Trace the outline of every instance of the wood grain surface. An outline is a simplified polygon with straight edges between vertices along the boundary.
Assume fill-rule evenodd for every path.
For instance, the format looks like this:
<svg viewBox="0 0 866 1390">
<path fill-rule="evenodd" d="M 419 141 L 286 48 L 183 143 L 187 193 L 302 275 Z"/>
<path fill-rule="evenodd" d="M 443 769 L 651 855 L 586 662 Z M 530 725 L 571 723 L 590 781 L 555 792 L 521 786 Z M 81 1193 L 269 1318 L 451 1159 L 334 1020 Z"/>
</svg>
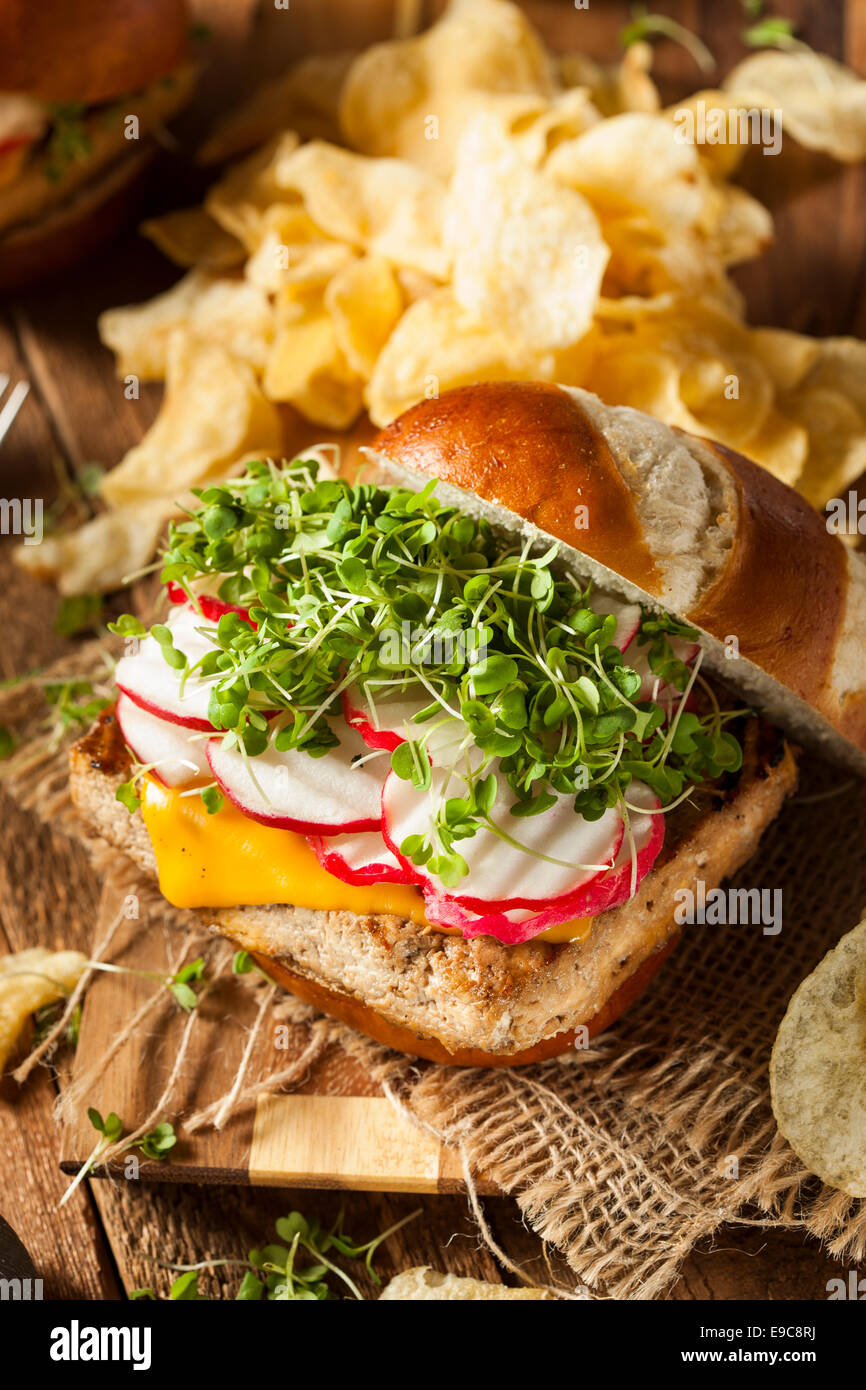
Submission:
<svg viewBox="0 0 866 1390">
<path fill-rule="evenodd" d="M 142 1284 L 167 1289 L 167 1264 L 239 1256 L 271 1237 L 273 1219 L 296 1206 L 329 1220 L 345 1200 L 348 1230 L 364 1239 L 420 1206 L 422 1215 L 388 1242 L 377 1263 L 384 1276 L 419 1262 L 491 1280 L 509 1279 L 482 1245 L 464 1197 L 213 1188 L 123 1181 L 86 1182 L 62 1213 L 56 1207 L 63 1185 L 51 1112 L 56 1083 L 42 1069 L 20 1090 L 7 1078 L 0 1089 L 0 1209 L 31 1251 L 49 1297 L 117 1298 Z M 125 401 L 96 335 L 95 316 L 104 307 L 147 297 L 177 274 L 137 236 L 53 286 L 8 301 L 0 309 L 0 370 L 31 381 L 31 394 L 0 452 L 0 493 L 53 500 L 63 479 L 91 460 L 111 466 L 140 438 L 157 409 L 159 390 L 147 387 L 138 402 Z M 866 284 L 863 225 L 866 208 L 866 171 L 803 155 L 793 160 L 750 160 L 743 180 L 770 205 L 776 218 L 777 243 L 760 262 L 737 272 L 753 321 L 810 331 L 866 334 Z M 80 848 L 18 810 L 0 788 L 0 950 L 36 944 L 89 948 L 100 887 Z M 671 1296 L 679 1300 L 826 1298 L 826 1282 L 840 1269 L 808 1236 L 736 1227 L 690 1258 Z M 57 598 L 21 576 L 9 560 L 9 543 L 0 541 L 0 679 L 48 661 L 69 647 L 53 630 Z M 393 7 L 384 0 L 359 3 L 295 0 L 283 14 L 285 45 L 266 44 L 272 69 L 290 52 L 356 46 L 388 33 Z M 612 58 L 629 6 L 597 0 L 580 12 L 566 0 L 537 0 L 525 7 L 553 47 L 579 47 L 599 58 Z M 808 43 L 866 73 L 866 4 L 787 0 L 784 8 Z M 742 57 L 740 5 L 686 0 L 657 6 L 700 33 L 719 59 L 721 73 Z M 543 1282 L 550 1273 L 547 1255 L 508 1199 L 488 1197 L 483 1206 L 494 1237 L 530 1278 Z M 671 44 L 661 44 L 656 67 L 667 100 L 700 86 L 689 57 Z M 187 199 L 196 181 L 183 165 L 165 168 L 156 194 L 165 207 Z M 211 1296 L 231 1295 L 236 1279 L 217 1270 L 202 1282 Z M 219 93 L 224 76 L 205 87 Z M 421 5 L 428 19 L 440 5 Z"/>
</svg>

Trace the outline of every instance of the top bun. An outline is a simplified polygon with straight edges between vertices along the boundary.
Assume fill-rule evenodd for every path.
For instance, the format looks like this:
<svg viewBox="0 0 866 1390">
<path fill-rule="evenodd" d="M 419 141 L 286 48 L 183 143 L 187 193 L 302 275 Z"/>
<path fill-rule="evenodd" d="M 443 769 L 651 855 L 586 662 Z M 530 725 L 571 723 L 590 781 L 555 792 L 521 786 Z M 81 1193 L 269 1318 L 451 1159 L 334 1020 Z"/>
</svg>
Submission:
<svg viewBox="0 0 866 1390">
<path fill-rule="evenodd" d="M 440 498 L 544 545 L 556 539 L 571 570 L 626 598 L 669 613 L 702 631 L 706 666 L 805 744 L 866 775 L 866 560 L 828 532 L 823 518 L 794 491 L 750 460 L 720 445 L 685 434 L 633 409 L 610 407 L 583 390 L 542 383 L 502 382 L 459 388 L 410 408 L 377 436 L 371 449 L 388 478 L 418 489 L 428 474 L 441 478 Z"/>
<path fill-rule="evenodd" d="M 81 102 L 91 106 L 139 91 L 187 61 L 189 17 L 184 0 L 0 0 L 0 92 L 23 93 L 51 102 Z"/>
</svg>

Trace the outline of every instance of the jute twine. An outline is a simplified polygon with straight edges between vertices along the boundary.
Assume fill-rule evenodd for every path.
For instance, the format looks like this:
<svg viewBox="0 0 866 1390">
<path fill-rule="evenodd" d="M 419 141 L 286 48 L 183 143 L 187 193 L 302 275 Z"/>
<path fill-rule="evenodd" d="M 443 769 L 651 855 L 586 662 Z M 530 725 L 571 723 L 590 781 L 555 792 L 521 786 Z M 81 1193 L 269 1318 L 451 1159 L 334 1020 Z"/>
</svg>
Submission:
<svg viewBox="0 0 866 1390">
<path fill-rule="evenodd" d="M 775 1032 L 792 991 L 838 938 L 860 919 L 866 898 L 866 783 L 841 785 L 839 774 L 805 761 L 798 795 L 786 807 L 735 884 L 782 891 L 783 921 L 779 935 L 765 935 L 760 925 L 689 927 L 671 959 L 630 1014 L 588 1049 L 552 1062 L 511 1071 L 446 1068 L 394 1054 L 273 989 L 266 980 L 244 977 L 236 987 L 258 989 L 255 1025 L 237 1041 L 237 1065 L 230 1090 L 206 1108 L 180 1117 L 172 1108 L 184 1059 L 194 1054 L 198 1015 L 193 1013 L 152 1115 L 140 1118 L 138 1133 L 154 1119 L 174 1115 L 186 1132 L 222 1125 L 264 1091 L 292 1089 L 329 1047 L 341 1046 L 362 1064 L 401 1113 L 461 1152 L 474 1207 L 486 1231 L 472 1180 L 481 1172 L 514 1198 L 531 1227 L 566 1259 L 580 1283 L 602 1298 L 654 1298 L 665 1293 L 692 1247 L 727 1223 L 797 1226 L 818 1236 L 830 1253 L 859 1262 L 866 1256 L 866 1202 L 832 1190 L 809 1175 L 777 1131 L 769 1103 L 767 1068 Z M 180 960 L 206 940 L 187 915 L 174 912 L 114 854 L 93 939 L 110 951 L 112 906 L 133 884 L 142 904 L 141 930 L 176 922 Z M 75 826 L 63 794 L 64 751 L 60 748 L 41 760 L 37 778 L 12 776 L 8 783 L 32 809 L 56 825 Z M 282 1017 L 306 1028 L 306 1045 L 276 1071 L 269 1023 Z M 136 1033 L 167 1005 L 163 990 L 135 1016 L 114 1048 L 136 1045 Z M 231 966 L 211 941 L 208 972 L 224 978 Z M 60 1107 L 67 1111 L 93 1077 L 76 1078 Z"/>
</svg>

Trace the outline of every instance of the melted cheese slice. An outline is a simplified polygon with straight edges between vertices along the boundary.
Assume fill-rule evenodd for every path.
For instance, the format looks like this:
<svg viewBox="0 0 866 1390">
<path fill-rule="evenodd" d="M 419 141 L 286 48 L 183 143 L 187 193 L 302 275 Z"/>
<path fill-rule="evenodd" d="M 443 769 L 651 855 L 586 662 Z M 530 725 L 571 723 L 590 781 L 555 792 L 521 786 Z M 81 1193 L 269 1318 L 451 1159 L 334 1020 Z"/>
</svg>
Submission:
<svg viewBox="0 0 866 1390">
<path fill-rule="evenodd" d="M 360 916 L 390 914 L 427 926 L 422 894 L 414 886 L 386 883 L 368 886 L 350 885 L 325 871 L 303 835 L 265 825 L 251 819 L 228 801 L 211 816 L 198 795 L 182 795 L 148 775 L 143 779 L 141 791 L 142 814 L 157 860 L 160 890 L 170 903 L 179 908 L 225 907 L 282 904 L 320 910 L 349 911 Z M 558 943 L 587 937 L 592 919 L 576 919 L 545 931 L 537 938 Z M 436 931 L 448 930 L 432 923 Z"/>
</svg>

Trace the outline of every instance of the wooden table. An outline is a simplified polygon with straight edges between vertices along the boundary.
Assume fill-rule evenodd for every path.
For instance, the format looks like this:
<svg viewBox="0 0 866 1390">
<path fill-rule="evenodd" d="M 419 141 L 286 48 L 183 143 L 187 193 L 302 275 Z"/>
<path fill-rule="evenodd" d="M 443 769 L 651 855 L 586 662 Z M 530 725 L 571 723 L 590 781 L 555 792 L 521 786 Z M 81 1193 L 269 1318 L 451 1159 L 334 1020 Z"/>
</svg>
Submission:
<svg viewBox="0 0 866 1390">
<path fill-rule="evenodd" d="M 57 1168 L 57 1141 L 50 1114 L 55 1089 L 48 1072 L 40 1069 L 21 1091 L 8 1079 L 0 1085 L 0 1209 L 26 1242 L 45 1281 L 45 1297 L 121 1298 L 125 1290 L 152 1283 L 167 1287 L 158 1261 L 188 1262 L 219 1256 L 244 1257 L 247 1249 L 271 1238 L 273 1219 L 295 1207 L 329 1218 L 340 1200 L 332 1193 L 156 1186 L 98 1180 L 84 1185 L 61 1214 L 56 1204 L 66 1182 Z M 95 316 L 103 307 L 145 297 L 173 280 L 174 271 L 136 237 L 59 284 L 8 302 L 0 311 L 0 370 L 31 381 L 31 394 L 0 454 L 0 493 L 53 500 L 61 482 L 93 460 L 110 466 L 141 436 L 154 416 L 160 391 L 146 387 L 139 401 L 126 401 L 95 333 Z M 745 180 L 774 209 L 778 242 L 760 263 L 739 272 L 752 320 L 818 333 L 866 333 L 863 221 L 866 204 L 865 171 L 805 155 L 791 160 L 759 159 L 746 168 Z M 80 848 L 18 811 L 0 789 L 0 949 L 18 950 L 35 943 L 87 948 L 99 888 Z M 826 1283 L 840 1268 L 803 1235 L 743 1228 L 721 1233 L 713 1249 L 694 1254 L 672 1295 L 681 1299 L 826 1297 Z M 348 1200 L 347 1228 L 366 1238 L 421 1204 L 424 1216 L 394 1237 L 377 1261 L 384 1276 L 418 1262 L 495 1280 L 503 1277 L 491 1256 L 482 1248 L 463 1196 L 417 1198 L 353 1193 Z M 47 661 L 68 647 L 53 629 L 57 597 L 17 573 L 5 543 L 0 546 L 0 679 Z M 566 0 L 540 0 L 526 6 L 550 42 L 560 48 L 583 46 L 596 57 L 612 57 L 628 6 L 594 0 L 589 11 L 578 11 Z M 808 43 L 866 72 L 866 5 L 788 0 L 784 8 Z M 324 16 L 323 0 L 292 0 L 299 48 L 348 46 L 387 31 L 387 3 L 337 7 L 343 19 Z M 742 56 L 740 6 L 688 1 L 663 7 L 703 36 L 725 70 Z M 505 1250 L 539 1280 L 546 1278 L 544 1252 L 509 1200 L 489 1198 L 484 1205 L 494 1234 Z M 695 87 L 696 75 L 687 56 L 668 43 L 659 49 L 658 67 L 668 99 Z M 220 1280 L 211 1276 L 206 1287 L 219 1297 Z"/>
</svg>

